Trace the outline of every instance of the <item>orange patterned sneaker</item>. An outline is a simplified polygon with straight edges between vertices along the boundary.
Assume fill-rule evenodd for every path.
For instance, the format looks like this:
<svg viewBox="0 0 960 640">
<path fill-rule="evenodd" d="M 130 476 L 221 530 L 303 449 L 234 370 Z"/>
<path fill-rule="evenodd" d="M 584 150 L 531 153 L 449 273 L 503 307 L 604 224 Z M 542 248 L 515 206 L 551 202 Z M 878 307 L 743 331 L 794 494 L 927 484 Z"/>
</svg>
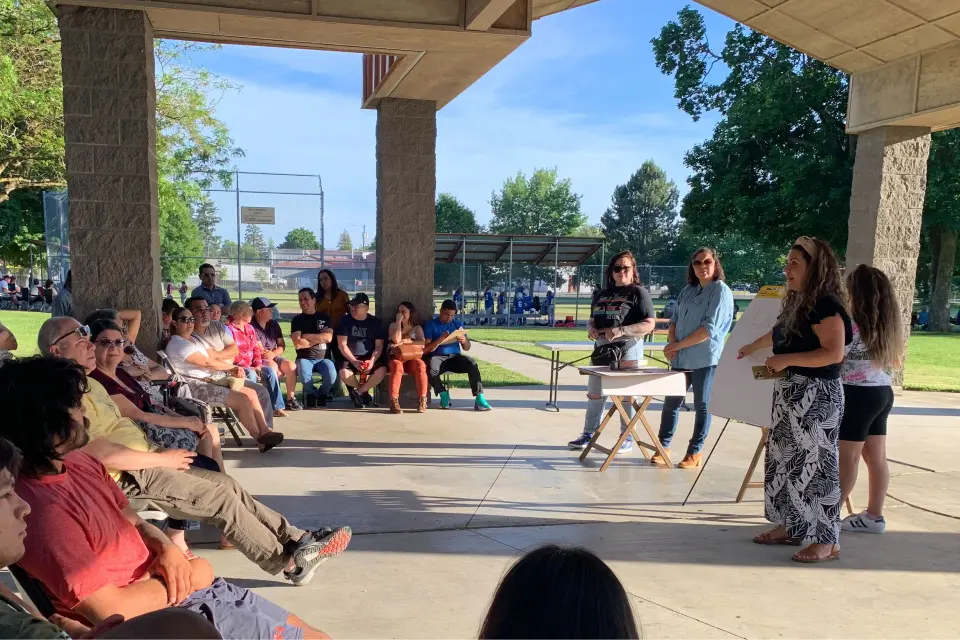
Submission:
<svg viewBox="0 0 960 640">
<path fill-rule="evenodd" d="M 701 466 L 702 454 L 698 453 L 692 454 L 688 453 L 679 464 L 679 468 L 695 468 Z"/>
<path fill-rule="evenodd" d="M 652 454 L 654 455 L 650 459 L 651 464 L 658 465 L 666 465 L 667 463 L 658 451 L 657 453 Z M 669 454 L 671 449 L 667 448 L 664 448 L 665 453 Z"/>
</svg>

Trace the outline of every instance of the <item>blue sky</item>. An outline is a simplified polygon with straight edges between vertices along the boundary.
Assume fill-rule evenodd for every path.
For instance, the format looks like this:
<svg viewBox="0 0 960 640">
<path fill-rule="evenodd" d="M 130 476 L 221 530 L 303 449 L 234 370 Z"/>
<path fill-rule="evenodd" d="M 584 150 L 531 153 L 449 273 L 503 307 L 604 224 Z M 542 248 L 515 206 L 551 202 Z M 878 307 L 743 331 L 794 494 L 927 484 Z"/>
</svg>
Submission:
<svg viewBox="0 0 960 640">
<path fill-rule="evenodd" d="M 605 0 L 533 22 L 533 38 L 438 113 L 437 190 L 451 192 L 475 211 L 481 224 L 490 221 L 489 195 L 519 170 L 529 174 L 535 167 L 556 167 L 561 177 L 570 178 L 590 222 L 598 222 L 616 185 L 624 183 L 645 159 L 654 159 L 685 193 L 688 172 L 682 161 L 685 151 L 710 135 L 715 119 L 709 116 L 696 123 L 677 108 L 671 78 L 662 75 L 654 64 L 650 40 L 686 3 L 673 0 Z M 224 94 L 216 109 L 247 156 L 237 162 L 239 170 L 322 175 L 326 200 L 326 246 L 331 247 L 345 228 L 359 245 L 362 224 L 372 240 L 375 227 L 375 111 L 360 109 L 361 55 L 227 45 L 195 60 L 243 87 L 239 92 Z M 277 226 L 262 229 L 279 243 L 289 229 L 302 225 L 319 233 L 319 208 L 312 198 L 248 195 L 242 204 L 277 206 Z M 711 43 L 718 48 L 734 22 L 704 8 Z M 253 189 L 283 186 L 295 191 L 314 185 L 313 181 L 258 178 L 245 182 Z M 233 195 L 215 198 L 224 218 L 220 234 L 236 235 Z"/>
</svg>

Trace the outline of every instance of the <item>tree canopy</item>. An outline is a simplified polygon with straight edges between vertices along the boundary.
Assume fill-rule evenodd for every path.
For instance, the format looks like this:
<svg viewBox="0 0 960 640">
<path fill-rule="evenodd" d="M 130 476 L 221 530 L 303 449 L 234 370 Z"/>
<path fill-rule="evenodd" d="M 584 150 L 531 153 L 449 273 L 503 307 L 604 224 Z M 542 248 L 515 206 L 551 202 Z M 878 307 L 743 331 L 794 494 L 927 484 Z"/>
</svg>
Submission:
<svg viewBox="0 0 960 640">
<path fill-rule="evenodd" d="M 678 227 L 677 207 L 679 199 L 679 192 L 674 182 L 668 179 L 666 174 L 653 160 L 646 160 L 626 183 L 615 188 L 611 205 L 601 217 L 601 226 L 612 254 L 626 249 L 632 251 L 638 264 L 663 264 L 669 262 L 677 239 Z"/>
<path fill-rule="evenodd" d="M 436 233 L 456 233 L 469 234 L 478 233 L 480 229 L 474 212 L 455 197 L 449 193 L 440 193 L 436 201 Z"/>
<path fill-rule="evenodd" d="M 349 251 L 353 249 L 353 245 L 351 236 L 347 230 L 343 230 L 340 235 L 338 239 L 337 246 L 338 250 L 345 251 Z"/>
<path fill-rule="evenodd" d="M 320 243 L 313 232 L 305 228 L 295 228 L 288 232 L 284 240 L 279 246 L 280 249 L 295 249 L 316 250 L 321 248 Z"/>
<path fill-rule="evenodd" d="M 247 224 L 244 234 L 244 244 L 253 248 L 256 252 L 258 260 L 266 257 L 268 252 L 267 242 L 259 224 Z"/>
</svg>

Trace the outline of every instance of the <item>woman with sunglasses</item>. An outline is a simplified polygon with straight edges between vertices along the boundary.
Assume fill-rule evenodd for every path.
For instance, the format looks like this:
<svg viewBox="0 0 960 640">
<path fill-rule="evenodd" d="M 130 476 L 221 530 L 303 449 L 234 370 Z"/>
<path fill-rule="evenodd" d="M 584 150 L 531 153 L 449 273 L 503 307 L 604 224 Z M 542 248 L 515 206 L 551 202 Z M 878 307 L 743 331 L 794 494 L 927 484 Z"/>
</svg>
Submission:
<svg viewBox="0 0 960 640">
<path fill-rule="evenodd" d="M 246 375 L 241 368 L 210 357 L 204 346 L 192 337 L 196 319 L 188 308 L 179 308 L 173 314 L 175 333 L 171 338 L 166 350 L 166 355 L 179 372 L 187 378 L 187 383 L 196 399 L 208 403 L 224 404 L 235 412 L 241 423 L 256 441 L 261 452 L 268 451 L 283 441 L 283 434 L 269 429 L 255 391 L 248 387 L 240 386 L 235 390 L 223 385 L 232 377 L 242 381 Z"/>
<path fill-rule="evenodd" d="M 623 251 L 612 257 L 605 271 L 604 288 L 595 294 L 591 306 L 591 316 L 588 322 L 588 337 L 596 342 L 591 358 L 592 364 L 599 366 L 608 365 L 615 361 L 628 365 L 641 359 L 643 336 L 653 331 L 656 322 L 652 300 L 647 290 L 641 284 L 633 255 L 630 251 Z M 598 376 L 588 376 L 587 404 L 583 432 L 567 445 L 572 449 L 582 450 L 593 436 L 601 421 L 606 399 L 601 393 L 600 380 Z M 632 450 L 633 445 L 632 438 L 628 437 L 620 448 L 620 454 Z M 627 413 L 632 416 L 633 406 L 627 406 Z M 623 422 L 621 433 L 627 426 Z"/>
<path fill-rule="evenodd" d="M 773 353 L 764 363 L 770 372 L 785 372 L 774 384 L 771 423 L 764 464 L 765 517 L 776 527 L 753 538 L 756 544 L 807 546 L 792 556 L 796 562 L 815 563 L 837 559 L 839 555 L 841 488 L 839 476 L 838 443 L 839 430 L 844 411 L 844 392 L 840 377 L 846 346 L 852 342 L 852 324 L 844 303 L 845 295 L 838 261 L 829 243 L 802 235 L 789 250 L 784 271 L 788 288 L 774 329 L 739 349 L 737 357 L 742 358 L 763 347 L 772 347 Z"/>
<path fill-rule="evenodd" d="M 709 404 L 713 378 L 732 319 L 733 309 L 733 297 L 730 288 L 725 284 L 722 265 L 712 249 L 705 247 L 695 250 L 687 269 L 687 285 L 680 293 L 674 313 L 670 317 L 668 343 L 664 349 L 664 356 L 670 360 L 671 369 L 684 372 L 687 386 L 693 388 L 696 415 L 693 434 L 689 442 L 685 456 L 679 464 L 679 468 L 695 468 L 701 465 L 701 452 L 711 424 Z M 659 436 L 662 445 L 668 451 L 677 427 L 679 410 L 685 396 L 666 396 L 663 406 Z M 652 464 L 667 464 L 657 452 L 651 459 Z"/>
</svg>

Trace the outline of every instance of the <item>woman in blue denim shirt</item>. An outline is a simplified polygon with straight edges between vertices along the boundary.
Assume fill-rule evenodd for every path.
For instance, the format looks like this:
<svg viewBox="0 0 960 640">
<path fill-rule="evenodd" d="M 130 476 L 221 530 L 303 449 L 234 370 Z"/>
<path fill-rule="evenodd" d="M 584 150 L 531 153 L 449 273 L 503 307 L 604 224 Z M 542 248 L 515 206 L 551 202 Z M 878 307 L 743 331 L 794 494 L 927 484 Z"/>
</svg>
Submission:
<svg viewBox="0 0 960 640">
<path fill-rule="evenodd" d="M 731 289 L 723 282 L 724 274 L 721 263 L 711 248 L 700 248 L 693 255 L 687 270 L 687 284 L 678 298 L 676 311 L 670 320 L 668 343 L 664 350 L 665 356 L 670 359 L 672 370 L 684 371 L 688 387 L 693 387 L 696 416 L 694 430 L 684 458 L 678 465 L 682 468 L 695 468 L 701 464 L 701 450 L 708 433 L 711 420 L 709 405 L 712 382 L 724 343 L 724 339 L 731 326 L 734 303 Z M 684 400 L 683 396 L 667 396 L 663 405 L 659 438 L 667 452 L 677 427 L 679 407 Z M 650 458 L 653 464 L 666 464 L 659 453 Z"/>
</svg>

